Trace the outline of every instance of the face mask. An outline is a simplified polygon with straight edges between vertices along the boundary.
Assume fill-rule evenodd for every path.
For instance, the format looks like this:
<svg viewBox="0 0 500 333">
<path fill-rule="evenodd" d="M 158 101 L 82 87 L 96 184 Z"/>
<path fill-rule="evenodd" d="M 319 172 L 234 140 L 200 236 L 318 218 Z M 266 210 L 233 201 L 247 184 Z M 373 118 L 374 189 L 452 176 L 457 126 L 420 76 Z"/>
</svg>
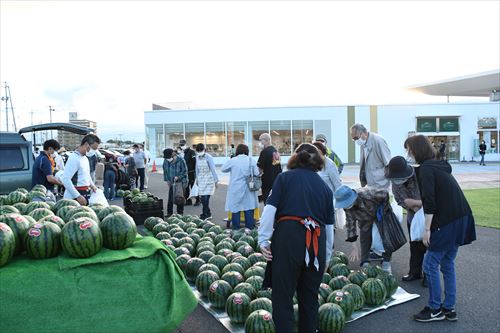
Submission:
<svg viewBox="0 0 500 333">
<path fill-rule="evenodd" d="M 366 140 L 362 139 L 359 139 L 355 141 L 357 145 L 358 144 L 360 146 L 362 146 L 366 144 Z"/>
<path fill-rule="evenodd" d="M 259 148 L 263 148 L 264 146 L 262 142 L 259 142 L 258 144 Z"/>
<path fill-rule="evenodd" d="M 96 154 L 94 149 L 91 149 L 85 154 L 89 157 L 91 157 L 95 155 Z"/>
<path fill-rule="evenodd" d="M 196 154 L 199 158 L 200 157 L 204 156 L 205 152 L 196 152 Z"/>
<path fill-rule="evenodd" d="M 173 160 L 173 158 L 168 158 L 167 160 L 168 162 L 172 162 Z"/>
<path fill-rule="evenodd" d="M 52 153 L 50 156 L 53 158 L 57 157 L 56 156 L 56 153 Z"/>
<path fill-rule="evenodd" d="M 182 150 L 186 150 L 188 147 L 186 145 L 182 145 L 181 148 Z"/>
<path fill-rule="evenodd" d="M 178 154 L 180 154 L 184 152 L 180 149 L 178 150 L 177 151 Z"/>
<path fill-rule="evenodd" d="M 408 153 L 406 159 L 409 164 L 415 164 L 416 162 L 414 158 L 414 157 L 409 154 Z"/>
<path fill-rule="evenodd" d="M 396 185 L 400 185 L 404 184 L 407 180 L 408 179 L 392 179 L 391 182 Z"/>
</svg>

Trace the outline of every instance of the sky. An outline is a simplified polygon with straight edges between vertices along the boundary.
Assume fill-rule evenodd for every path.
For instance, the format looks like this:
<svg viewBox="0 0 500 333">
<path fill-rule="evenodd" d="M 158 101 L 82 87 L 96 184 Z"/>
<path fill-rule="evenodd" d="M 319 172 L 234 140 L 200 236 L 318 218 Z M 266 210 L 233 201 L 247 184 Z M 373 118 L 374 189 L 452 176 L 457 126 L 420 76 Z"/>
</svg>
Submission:
<svg viewBox="0 0 500 333">
<path fill-rule="evenodd" d="M 446 102 L 444 97 L 428 96 L 408 91 L 408 87 L 500 68 L 500 1 L 173 1 L 14 1 L 0 0 L 0 79 L 3 91 L 4 81 L 9 85 L 18 127 L 49 121 L 49 105 L 54 108 L 53 121 L 68 121 L 68 112 L 79 112 L 80 117 L 98 122 L 98 134 L 106 140 L 119 137 L 140 142 L 144 136 L 144 111 L 151 110 L 152 103 L 185 102 L 192 108 L 232 108 L 274 106 L 350 105 Z M 5 130 L 5 106 L 1 103 L 0 129 Z"/>
</svg>

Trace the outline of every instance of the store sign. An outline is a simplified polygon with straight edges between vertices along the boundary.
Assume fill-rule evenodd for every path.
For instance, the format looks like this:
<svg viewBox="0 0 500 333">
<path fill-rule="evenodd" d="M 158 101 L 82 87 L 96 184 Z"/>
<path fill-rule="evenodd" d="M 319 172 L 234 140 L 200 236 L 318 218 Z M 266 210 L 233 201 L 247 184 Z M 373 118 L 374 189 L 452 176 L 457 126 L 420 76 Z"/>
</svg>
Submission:
<svg viewBox="0 0 500 333">
<path fill-rule="evenodd" d="M 440 132 L 458 132 L 459 130 L 459 123 L 458 118 L 440 118 Z"/>
<path fill-rule="evenodd" d="M 437 127 L 436 126 L 436 118 L 417 118 L 417 132 L 436 132 Z"/>
<path fill-rule="evenodd" d="M 483 118 L 479 118 L 478 121 L 478 129 L 496 129 L 497 127 L 497 119 L 493 117 L 487 117 Z"/>
</svg>

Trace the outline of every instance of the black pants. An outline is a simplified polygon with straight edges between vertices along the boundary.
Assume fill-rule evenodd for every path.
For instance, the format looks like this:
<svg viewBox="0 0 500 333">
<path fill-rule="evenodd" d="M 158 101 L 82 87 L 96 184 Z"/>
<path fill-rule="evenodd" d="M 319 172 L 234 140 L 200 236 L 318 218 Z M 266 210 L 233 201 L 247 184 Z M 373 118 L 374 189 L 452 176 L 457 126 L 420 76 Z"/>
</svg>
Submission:
<svg viewBox="0 0 500 333">
<path fill-rule="evenodd" d="M 210 211 L 209 205 L 210 195 L 201 195 L 200 197 L 202 205 L 202 213 L 201 218 L 204 219 L 210 217 L 211 217 L 211 209 Z"/>
<path fill-rule="evenodd" d="M 410 241 L 410 253 L 409 270 L 409 274 L 420 276 L 422 275 L 422 266 L 424 257 L 426 252 L 426 248 L 422 241 Z M 411 220 L 409 215 L 407 221 L 408 234 L 410 234 L 410 225 Z"/>
<path fill-rule="evenodd" d="M 372 244 L 372 230 L 374 222 L 372 221 L 364 221 L 360 223 L 360 235 L 361 261 L 361 265 L 366 262 L 369 262 L 369 257 L 370 251 Z M 384 261 L 391 262 L 392 253 L 384 252 L 382 255 Z"/>
<path fill-rule="evenodd" d="M 172 215 L 173 213 L 173 203 L 174 197 L 173 190 L 173 186 L 172 184 L 169 188 L 169 193 L 167 207 L 167 215 Z M 177 209 L 177 214 L 181 214 L 182 216 L 184 209 L 184 205 L 176 205 Z M 182 185 L 178 185 L 176 186 L 180 186 Z"/>
<path fill-rule="evenodd" d="M 299 308 L 299 333 L 306 333 L 317 332 L 318 296 L 319 288 L 325 268 L 326 252 L 326 240 L 325 229 L 321 226 L 321 234 L 319 238 L 319 251 L 318 255 L 319 265 L 319 272 L 314 266 L 314 252 L 309 250 L 310 262 L 308 267 L 305 263 L 306 235 L 306 228 L 297 221 L 283 221 L 277 223 L 273 235 L 271 248 L 273 256 L 272 264 L 272 288 L 273 318 L 277 333 L 288 333 L 293 332 L 294 323 L 293 300 L 294 293 L 297 292 Z"/>
<path fill-rule="evenodd" d="M 136 177 L 136 187 L 139 187 L 139 188 L 142 192 L 144 190 L 145 176 L 145 168 L 137 168 L 137 171 L 138 173 Z M 140 186 L 139 185 L 139 179 L 140 181 Z"/>
</svg>

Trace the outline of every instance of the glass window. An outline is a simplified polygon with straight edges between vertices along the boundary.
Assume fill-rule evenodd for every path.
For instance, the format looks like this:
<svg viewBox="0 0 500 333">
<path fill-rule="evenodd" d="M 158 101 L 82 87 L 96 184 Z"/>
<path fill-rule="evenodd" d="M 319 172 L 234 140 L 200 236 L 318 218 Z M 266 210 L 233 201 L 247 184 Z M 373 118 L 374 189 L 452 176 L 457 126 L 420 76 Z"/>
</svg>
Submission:
<svg viewBox="0 0 500 333">
<path fill-rule="evenodd" d="M 227 156 L 234 155 L 236 147 L 240 144 L 245 144 L 246 122 L 227 122 L 227 136 L 228 152 Z"/>
<path fill-rule="evenodd" d="M 204 123 L 186 123 L 185 126 L 185 137 L 187 141 L 187 144 L 194 148 L 198 143 L 202 143 L 205 144 L 205 138 Z"/>
<path fill-rule="evenodd" d="M 163 124 L 155 124 L 151 125 L 147 125 L 146 128 L 147 129 L 146 134 L 147 135 L 146 142 L 148 145 L 148 149 L 154 157 L 162 157 L 163 153 L 162 152 L 165 146 L 164 139 Z"/>
<path fill-rule="evenodd" d="M 179 141 L 184 138 L 183 124 L 165 124 L 165 142 L 164 146 L 162 150 L 166 148 L 171 148 L 175 150 L 176 147 L 179 146 Z"/>
<path fill-rule="evenodd" d="M 311 143 L 313 140 L 313 120 L 293 120 L 292 123 L 293 151 L 302 143 Z"/>
<path fill-rule="evenodd" d="M 20 170 L 27 169 L 27 164 L 25 164 L 25 159 L 23 158 L 23 154 L 22 150 L 26 147 L 0 147 L 0 150 L 2 158 L 0 160 L 0 172 L 9 171 Z"/>
<path fill-rule="evenodd" d="M 225 127 L 223 122 L 208 122 L 204 125 L 206 125 L 206 152 L 210 154 L 215 157 L 222 157 L 226 156 L 226 144 Z"/>
<path fill-rule="evenodd" d="M 251 141 L 248 143 L 250 144 L 249 149 L 250 150 L 252 155 L 255 156 L 259 156 L 261 149 L 258 144 L 259 144 L 259 138 L 261 134 L 265 133 L 269 133 L 269 122 L 267 121 L 255 121 L 253 122 L 249 122 L 249 131 L 251 134 Z"/>
<path fill-rule="evenodd" d="M 291 121 L 287 120 L 283 120 L 279 121 L 270 121 L 270 134 L 272 138 L 272 144 L 278 151 L 282 156 L 290 156 L 292 147 L 291 142 Z"/>
<path fill-rule="evenodd" d="M 498 147 L 498 131 L 480 131 L 478 132 L 479 136 L 479 140 L 476 149 L 477 152 L 479 148 L 479 143 L 483 141 L 484 139 L 487 148 L 486 153 L 497 153 L 499 152 Z"/>
</svg>

